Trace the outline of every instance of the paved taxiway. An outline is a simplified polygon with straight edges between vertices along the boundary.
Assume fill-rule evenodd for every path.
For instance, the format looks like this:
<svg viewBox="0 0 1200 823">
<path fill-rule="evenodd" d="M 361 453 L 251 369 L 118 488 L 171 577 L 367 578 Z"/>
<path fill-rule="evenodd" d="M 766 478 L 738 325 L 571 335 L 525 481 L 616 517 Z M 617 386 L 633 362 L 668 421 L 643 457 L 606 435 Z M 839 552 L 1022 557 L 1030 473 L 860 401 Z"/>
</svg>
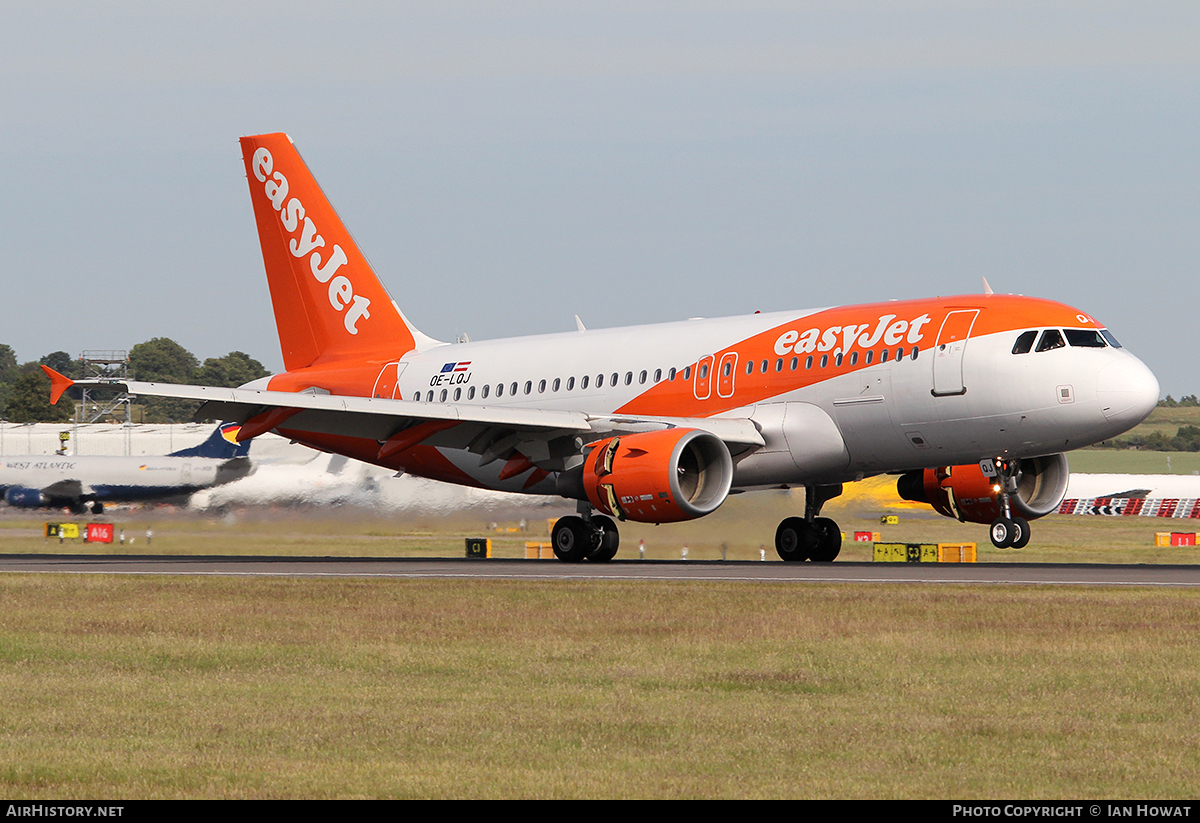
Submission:
<svg viewBox="0 0 1200 823">
<path fill-rule="evenodd" d="M 727 562 L 709 561 L 616 561 L 606 564 L 567 564 L 556 561 L 377 558 L 82 555 L 0 555 L 0 573 L 44 573 L 328 577 L 447 578 L 558 580 L 710 580 L 760 582 L 1019 584 L 1162 586 L 1200 587 L 1200 565 L 1022 564 L 946 564 Z"/>
</svg>

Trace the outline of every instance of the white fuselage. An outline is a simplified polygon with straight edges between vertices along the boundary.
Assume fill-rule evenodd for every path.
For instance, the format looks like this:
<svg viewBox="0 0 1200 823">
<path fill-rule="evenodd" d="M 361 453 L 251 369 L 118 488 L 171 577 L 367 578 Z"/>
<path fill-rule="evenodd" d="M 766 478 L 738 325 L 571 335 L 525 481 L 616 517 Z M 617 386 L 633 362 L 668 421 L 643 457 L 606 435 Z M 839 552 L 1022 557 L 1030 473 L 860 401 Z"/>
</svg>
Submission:
<svg viewBox="0 0 1200 823">
<path fill-rule="evenodd" d="M 778 333 L 790 325 L 802 330 L 806 319 L 830 310 L 775 313 L 443 345 L 409 353 L 383 369 L 379 384 L 391 397 L 423 403 L 568 410 L 610 415 L 615 413 L 751 418 L 762 432 L 766 446 L 736 459 L 735 488 L 843 482 L 874 474 L 978 461 L 983 456 L 1029 457 L 1067 451 L 1119 434 L 1143 419 L 1157 400 L 1158 386 L 1149 370 L 1124 348 L 1070 346 L 1013 354 L 1020 328 L 973 335 L 943 346 L 938 340 L 939 318 L 883 335 L 890 313 L 877 322 L 878 304 L 855 340 L 836 326 L 822 337 L 833 346 L 795 353 L 796 334 Z M 454 464 L 487 487 L 547 493 L 549 483 L 530 487 L 498 480 L 447 433 L 430 439 Z M 673 382 L 684 388 L 654 403 L 651 392 Z M 700 365 L 713 354 L 708 385 L 701 386 Z M 731 366 L 722 384 L 717 373 L 723 362 Z M 1032 324 L 1027 329 L 1055 328 L 1047 324 Z"/>
</svg>

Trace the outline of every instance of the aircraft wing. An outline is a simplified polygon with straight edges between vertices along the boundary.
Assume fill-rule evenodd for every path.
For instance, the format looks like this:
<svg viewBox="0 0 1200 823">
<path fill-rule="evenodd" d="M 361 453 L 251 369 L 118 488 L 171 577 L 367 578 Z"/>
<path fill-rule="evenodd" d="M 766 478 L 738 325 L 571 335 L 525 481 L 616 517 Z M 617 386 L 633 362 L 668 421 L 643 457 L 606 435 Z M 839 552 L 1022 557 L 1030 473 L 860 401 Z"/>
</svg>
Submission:
<svg viewBox="0 0 1200 823">
<path fill-rule="evenodd" d="M 546 409 L 424 402 L 313 393 L 298 393 L 154 383 L 98 381 L 102 385 L 124 387 L 130 394 L 202 401 L 196 417 L 240 422 L 239 442 L 277 428 L 375 440 L 381 444 L 380 459 L 419 444 L 461 448 L 481 454 L 481 465 L 500 458 L 519 446 L 534 464 L 550 466 L 571 450 L 578 455 L 578 446 L 555 448 L 550 441 L 580 437 L 584 443 L 614 434 L 678 427 L 702 429 L 724 440 L 734 454 L 763 446 L 765 442 L 756 425 L 747 418 L 688 418 L 602 414 Z"/>
<path fill-rule="evenodd" d="M 52 499 L 68 499 L 79 500 L 85 492 L 81 481 L 76 479 L 67 479 L 58 481 L 40 489 L 41 493 L 46 497 Z"/>
</svg>

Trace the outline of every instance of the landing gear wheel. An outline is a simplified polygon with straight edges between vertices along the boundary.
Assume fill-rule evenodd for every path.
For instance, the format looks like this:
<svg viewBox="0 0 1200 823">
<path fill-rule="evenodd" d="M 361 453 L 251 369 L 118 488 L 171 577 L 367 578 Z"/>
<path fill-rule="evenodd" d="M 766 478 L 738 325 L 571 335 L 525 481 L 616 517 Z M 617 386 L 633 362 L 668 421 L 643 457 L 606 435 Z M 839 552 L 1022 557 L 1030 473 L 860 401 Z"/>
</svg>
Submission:
<svg viewBox="0 0 1200 823">
<path fill-rule="evenodd" d="M 812 522 L 812 530 L 816 539 L 815 545 L 810 552 L 810 559 L 815 562 L 832 562 L 840 552 L 842 538 L 840 529 L 835 521 L 829 518 L 817 517 Z"/>
<path fill-rule="evenodd" d="M 804 561 L 808 559 L 811 548 L 814 542 L 813 527 L 804 518 L 790 517 L 782 521 L 777 529 L 775 540 L 776 550 L 782 560 L 792 562 Z"/>
<path fill-rule="evenodd" d="M 1014 517 L 1012 521 L 1015 527 L 1016 534 L 1010 546 L 1015 549 L 1023 549 L 1029 542 L 1031 535 L 1031 530 L 1028 521 L 1020 517 Z"/>
<path fill-rule="evenodd" d="M 567 516 L 559 519 L 554 526 L 552 533 L 552 543 L 555 556 L 561 561 L 574 563 L 584 560 L 595 548 L 595 543 L 592 531 L 580 516 Z"/>
<path fill-rule="evenodd" d="M 990 530 L 990 537 L 995 547 L 1000 548 L 1007 548 L 1013 545 L 1014 540 L 1018 537 L 1018 527 L 1011 519 L 1003 518 L 999 518 L 992 523 Z"/>
<path fill-rule="evenodd" d="M 104 508 L 103 504 L 100 502 L 93 502 L 91 506 L 91 511 L 93 515 L 99 515 L 103 514 Z"/>
<path fill-rule="evenodd" d="M 619 544 L 619 532 L 616 523 L 610 518 L 604 515 L 592 515 L 591 522 L 593 530 L 600 529 L 599 544 L 586 558 L 591 562 L 608 562 L 614 557 L 618 550 Z"/>
</svg>

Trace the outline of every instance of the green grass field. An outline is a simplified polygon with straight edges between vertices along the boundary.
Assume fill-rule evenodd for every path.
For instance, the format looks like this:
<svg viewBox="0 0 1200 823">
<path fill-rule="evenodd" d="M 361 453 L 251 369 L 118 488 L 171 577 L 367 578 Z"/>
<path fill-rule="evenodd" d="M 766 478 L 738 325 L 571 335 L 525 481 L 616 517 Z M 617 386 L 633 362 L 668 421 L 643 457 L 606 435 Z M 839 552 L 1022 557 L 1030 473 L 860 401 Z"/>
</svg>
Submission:
<svg viewBox="0 0 1200 823">
<path fill-rule="evenodd" d="M 1139 474 L 1200 474 L 1200 452 L 1168 452 L 1100 449 L 1085 449 L 1069 453 L 1068 460 L 1072 472 L 1088 473 Z"/>
<path fill-rule="evenodd" d="M 371 797 L 702 798 L 1191 798 L 1200 779 L 1200 739 L 1191 717 L 1200 688 L 1200 593 L 1189 590 L 1088 588 L 672 583 L 319 580 L 10 575 L 0 578 L 0 682 L 7 708 L 0 716 L 0 792 L 11 799 Z"/>
<path fill-rule="evenodd" d="M 1200 591 L 1154 588 L 686 583 L 344 580 L 0 574 L 0 690 L 0 792 L 12 799 L 245 798 L 1012 798 L 1192 798 L 1200 781 L 1200 743 L 1192 715 L 1200 685 Z M 8 512 L 0 520 L 0 553 L 55 552 L 355 556 L 457 556 L 467 535 L 492 534 L 495 557 L 523 557 L 525 540 L 546 540 L 546 521 L 571 507 L 439 517 L 373 517 L 356 511 L 240 513 L 214 521 L 168 510 L 112 514 L 133 544 L 107 546 L 45 540 L 39 519 Z M 1154 532 L 1196 529 L 1195 521 L 1053 516 L 1034 522 L 1034 540 L 1026 550 L 996 550 L 986 542 L 986 529 L 897 503 L 885 480 L 856 484 L 825 510 L 848 532 L 873 531 L 892 542 L 977 542 L 980 561 L 1196 563 L 1200 548 L 1154 546 Z M 793 491 L 734 496 L 712 516 L 686 525 L 623 525 L 621 558 L 674 558 L 686 547 L 692 560 L 776 560 L 771 541 L 779 518 L 801 512 L 803 496 Z M 847 541 L 841 560 L 870 560 L 872 544 Z M 1097 460 L 1137 453 L 1096 451 Z M 879 524 L 888 512 L 900 515 L 896 526 Z M 528 532 L 510 532 L 524 516 Z"/>
</svg>

